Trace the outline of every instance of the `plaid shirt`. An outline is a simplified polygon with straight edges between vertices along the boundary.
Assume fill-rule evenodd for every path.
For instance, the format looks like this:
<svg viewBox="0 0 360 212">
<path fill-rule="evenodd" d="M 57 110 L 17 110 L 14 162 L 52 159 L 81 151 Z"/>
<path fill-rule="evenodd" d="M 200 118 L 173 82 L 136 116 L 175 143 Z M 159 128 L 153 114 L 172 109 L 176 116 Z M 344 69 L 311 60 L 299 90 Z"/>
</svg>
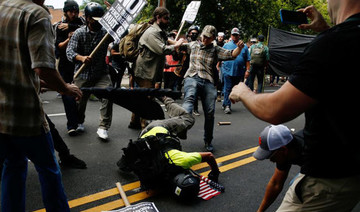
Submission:
<svg viewBox="0 0 360 212">
<path fill-rule="evenodd" d="M 217 60 L 230 60 L 234 59 L 232 56 L 232 50 L 227 50 L 219 46 L 215 46 L 212 44 L 205 46 L 198 42 L 194 41 L 194 42 L 183 44 L 187 49 L 188 54 L 190 54 L 190 61 L 189 68 L 185 74 L 184 78 L 188 77 L 192 77 L 197 74 L 200 78 L 206 79 L 213 83 L 214 82 L 213 77 L 213 70 L 216 66 Z"/>
<path fill-rule="evenodd" d="M 47 133 L 49 129 L 46 121 L 39 95 L 40 81 L 38 75 L 34 72 L 33 68 L 48 68 L 55 69 L 54 34 L 51 24 L 49 15 L 45 9 L 35 4 L 30 0 L 3 0 L 0 5 L 0 45 L 2 49 L 0 52 L 0 133 L 4 134 L 20 136 L 31 136 L 40 135 L 43 127 Z"/>
<path fill-rule="evenodd" d="M 95 48 L 99 42 L 100 42 L 107 32 L 104 28 L 97 32 L 91 32 L 87 26 L 83 26 L 76 30 L 70 40 L 67 47 L 66 52 L 67 57 L 69 61 L 75 62 L 75 73 L 81 66 L 83 64 L 75 59 L 76 55 L 89 56 Z M 107 39 L 107 42 L 101 45 L 101 46 L 92 58 L 92 64 L 86 66 L 82 72 L 77 76 L 83 79 L 88 80 L 97 79 L 106 74 L 107 74 L 106 55 L 108 46 L 112 41 L 112 39 Z"/>
</svg>

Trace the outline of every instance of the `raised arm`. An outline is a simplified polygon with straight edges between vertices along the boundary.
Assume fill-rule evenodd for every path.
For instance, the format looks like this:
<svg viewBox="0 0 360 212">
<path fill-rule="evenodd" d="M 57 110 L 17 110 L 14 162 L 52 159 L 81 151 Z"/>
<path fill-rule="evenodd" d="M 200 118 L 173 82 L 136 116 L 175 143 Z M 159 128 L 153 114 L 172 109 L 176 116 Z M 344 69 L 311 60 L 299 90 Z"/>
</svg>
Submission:
<svg viewBox="0 0 360 212">
<path fill-rule="evenodd" d="M 234 103 L 241 101 L 244 105 L 253 115 L 262 120 L 268 122 L 272 124 L 280 124 L 292 120 L 317 103 L 316 100 L 308 96 L 296 88 L 291 83 L 287 81 L 280 89 L 272 93 L 266 93 L 256 94 L 251 91 L 244 83 L 240 83 L 233 88 L 229 97 L 233 104 Z"/>
</svg>

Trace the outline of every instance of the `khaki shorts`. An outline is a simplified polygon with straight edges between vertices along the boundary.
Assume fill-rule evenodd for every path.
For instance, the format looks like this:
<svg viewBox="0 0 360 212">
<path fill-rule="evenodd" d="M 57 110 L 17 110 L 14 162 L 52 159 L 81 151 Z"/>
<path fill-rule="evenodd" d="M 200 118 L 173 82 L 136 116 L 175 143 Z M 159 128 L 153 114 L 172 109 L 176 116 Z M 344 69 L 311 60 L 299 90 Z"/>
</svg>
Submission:
<svg viewBox="0 0 360 212">
<path fill-rule="evenodd" d="M 334 211 L 338 212 L 345 211 L 350 211 L 360 202 L 360 175 L 351 177 L 336 179 L 316 178 L 299 174 L 288 190 L 284 198 L 282 203 L 277 211 L 280 212 L 293 212 L 297 211 L 316 212 L 325 212 Z"/>
</svg>

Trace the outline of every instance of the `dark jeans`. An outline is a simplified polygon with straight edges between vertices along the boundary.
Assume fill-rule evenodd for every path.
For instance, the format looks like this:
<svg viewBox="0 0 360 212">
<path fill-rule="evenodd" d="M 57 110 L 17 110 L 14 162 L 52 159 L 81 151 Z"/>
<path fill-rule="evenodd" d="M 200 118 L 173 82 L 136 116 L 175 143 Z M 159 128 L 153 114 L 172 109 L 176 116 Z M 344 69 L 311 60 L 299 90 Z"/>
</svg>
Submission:
<svg viewBox="0 0 360 212">
<path fill-rule="evenodd" d="M 67 128 L 68 130 L 72 129 L 76 129 L 78 126 L 79 121 L 78 120 L 78 111 L 76 101 L 74 97 L 70 96 L 62 95 L 62 99 L 64 106 L 65 111 L 67 119 Z"/>
<path fill-rule="evenodd" d="M 258 83 L 257 93 L 261 93 L 263 92 L 263 88 L 264 72 L 264 67 L 261 67 L 251 66 L 250 74 L 248 78 L 249 82 L 248 83 L 248 87 L 252 90 L 254 90 L 254 81 L 255 77 L 257 77 Z"/>
<path fill-rule="evenodd" d="M 59 133 L 55 127 L 54 123 L 50 120 L 48 116 L 46 114 L 46 118 L 49 124 L 50 130 L 52 137 L 54 145 L 54 148 L 58 153 L 60 159 L 62 158 L 70 155 L 70 151 L 62 138 L 59 134 Z"/>
<path fill-rule="evenodd" d="M 0 158 L 5 158 L 4 166 L 2 175 L 1 196 L 1 212 L 25 211 L 25 193 L 28 159 L 32 161 L 38 173 L 41 187 L 43 202 L 47 211 L 56 212 L 65 212 L 70 211 L 65 192 L 63 187 L 60 169 L 55 157 L 53 142 L 50 132 L 45 134 L 44 132 L 40 135 L 27 137 L 13 136 L 0 133 Z"/>
<path fill-rule="evenodd" d="M 187 113 L 191 114 L 194 108 L 194 102 L 197 101 L 197 96 L 199 96 L 202 102 L 203 109 L 205 118 L 204 129 L 204 141 L 210 144 L 213 138 L 214 120 L 215 108 L 215 104 L 217 93 L 216 89 L 213 83 L 207 80 L 201 78 L 196 75 L 193 77 L 185 77 L 184 90 L 185 94 L 184 95 L 184 102 L 182 106 L 187 112 Z"/>
<path fill-rule="evenodd" d="M 231 106 L 231 102 L 229 98 L 230 92 L 231 94 L 232 89 L 235 85 L 239 84 L 240 81 L 243 81 L 244 77 L 245 76 L 234 76 L 224 75 L 224 100 L 222 105 L 225 107 L 226 106 L 232 107 Z"/>
<path fill-rule="evenodd" d="M 64 109 L 66 114 L 67 120 L 67 128 L 68 130 L 72 129 L 76 129 L 78 125 L 78 115 L 76 102 L 74 97 L 63 95 L 62 96 L 62 100 L 64 105 Z M 60 61 L 59 62 L 59 68 L 58 66 L 59 72 L 60 72 L 62 77 L 66 83 L 72 83 L 73 81 L 73 75 L 74 65 L 68 61 L 66 57 L 61 57 Z"/>
</svg>

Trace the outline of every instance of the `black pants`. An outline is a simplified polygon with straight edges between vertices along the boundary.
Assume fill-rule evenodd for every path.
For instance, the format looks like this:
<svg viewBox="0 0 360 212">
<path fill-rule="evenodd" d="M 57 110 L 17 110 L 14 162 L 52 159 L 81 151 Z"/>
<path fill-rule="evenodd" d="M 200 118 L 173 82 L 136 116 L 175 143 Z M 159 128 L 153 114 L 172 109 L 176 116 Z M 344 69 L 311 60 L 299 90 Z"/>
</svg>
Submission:
<svg viewBox="0 0 360 212">
<path fill-rule="evenodd" d="M 55 127 L 54 123 L 50 120 L 48 116 L 46 114 L 46 118 L 49 124 L 50 130 L 53 140 L 54 144 L 54 148 L 58 153 L 60 158 L 70 155 L 70 151 L 62 138 L 59 134 L 59 133 Z"/>
</svg>

